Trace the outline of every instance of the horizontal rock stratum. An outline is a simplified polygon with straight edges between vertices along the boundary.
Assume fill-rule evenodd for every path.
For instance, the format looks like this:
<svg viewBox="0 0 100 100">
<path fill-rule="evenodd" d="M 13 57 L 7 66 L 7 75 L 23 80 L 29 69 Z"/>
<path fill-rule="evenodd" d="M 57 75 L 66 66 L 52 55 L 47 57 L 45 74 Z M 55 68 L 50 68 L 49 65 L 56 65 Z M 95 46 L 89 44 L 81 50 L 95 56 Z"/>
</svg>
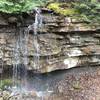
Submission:
<svg viewBox="0 0 100 100">
<path fill-rule="evenodd" d="M 25 16 L 23 17 L 22 15 L 23 20 L 18 19 L 21 17 L 12 15 L 1 14 L 0 17 L 0 66 L 4 65 L 4 69 L 9 68 L 9 66 L 13 66 L 15 64 L 19 65 L 24 63 L 27 68 L 27 69 L 42 73 L 49 72 L 57 70 L 70 69 L 68 68 L 87 66 L 99 66 L 100 64 L 100 36 L 99 25 L 95 22 L 94 25 L 86 24 L 88 23 L 81 21 L 83 20 L 78 20 L 67 17 L 62 17 L 57 15 L 43 14 L 43 23 L 44 21 L 43 29 L 38 30 L 38 41 L 40 50 L 39 51 L 39 59 L 38 66 L 34 66 L 34 62 L 37 62 L 33 59 L 37 56 L 36 55 L 34 47 L 34 36 L 33 32 L 27 33 L 27 27 L 33 23 L 34 21 L 34 15 L 30 16 L 26 14 L 26 18 Z M 17 48 L 15 51 L 16 51 L 18 56 L 17 61 L 14 58 L 13 54 L 15 53 L 14 49 L 17 44 Z M 27 49 L 28 53 L 25 53 Z"/>
</svg>

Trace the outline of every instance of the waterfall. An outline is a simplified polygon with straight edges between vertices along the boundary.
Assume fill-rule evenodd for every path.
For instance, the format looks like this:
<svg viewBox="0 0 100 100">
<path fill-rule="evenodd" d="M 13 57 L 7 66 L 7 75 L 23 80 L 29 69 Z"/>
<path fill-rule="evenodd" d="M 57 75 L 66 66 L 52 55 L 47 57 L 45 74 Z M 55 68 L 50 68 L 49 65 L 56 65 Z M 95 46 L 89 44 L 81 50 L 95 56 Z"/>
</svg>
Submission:
<svg viewBox="0 0 100 100">
<path fill-rule="evenodd" d="M 22 79 L 22 83 L 21 84 L 24 85 L 25 88 L 27 88 L 27 67 L 29 62 L 29 59 L 28 59 L 28 40 L 29 40 L 29 33 L 28 33 L 28 29 L 25 30 L 21 30 L 21 32 L 20 32 L 20 51 L 22 56 L 22 59 L 21 59 L 22 61 L 21 62 L 22 62 L 20 71 L 21 70 L 21 72 L 23 74 L 23 76 L 21 75 L 23 79 Z M 23 83 L 23 84 L 22 83 Z M 22 87 L 23 87 L 23 86 Z"/>
<path fill-rule="evenodd" d="M 1 61 L 0 59 L 0 87 L 2 87 L 3 83 L 2 85 L 3 73 L 3 68 L 4 66 L 3 57 Z"/>
<path fill-rule="evenodd" d="M 17 89 L 18 83 L 17 81 L 19 77 L 18 66 L 20 62 L 20 50 L 19 52 L 20 47 L 19 43 L 19 39 L 17 38 L 14 44 L 13 53 L 13 87 L 15 88 L 16 87 Z"/>
<path fill-rule="evenodd" d="M 34 41 L 33 42 L 35 54 L 33 55 L 34 57 L 34 68 L 37 68 L 35 69 L 39 71 L 40 67 L 40 46 L 38 40 L 39 40 L 38 35 L 38 33 L 39 29 L 43 29 L 43 19 L 41 14 L 41 10 L 37 8 L 36 10 L 35 8 L 36 12 L 35 19 L 35 23 L 33 24 L 34 26 L 34 39 L 33 37 Z M 46 81 L 45 86 L 45 90 L 41 91 L 37 91 L 37 96 L 42 98 L 40 99 L 43 100 L 44 99 L 44 95 L 49 94 L 47 93 L 52 92 L 54 91 L 49 91 L 49 88 L 48 81 Z M 37 86 L 40 87 L 38 83 L 37 82 Z M 38 78 L 36 79 L 40 81 Z M 48 57 L 48 59 L 49 59 L 49 58 Z M 48 75 L 47 74 L 47 76 L 48 76 Z"/>
<path fill-rule="evenodd" d="M 45 74 L 47 75 L 45 76 L 37 72 L 40 71 L 41 66 L 40 63 L 40 58 L 41 54 L 40 47 L 42 45 L 38 44 L 40 43 L 39 38 L 41 41 L 40 37 L 39 32 L 41 32 L 43 28 L 43 23 L 42 25 L 43 20 L 41 19 L 43 19 L 41 14 L 41 10 L 37 8 L 36 11 L 34 24 L 30 25 L 32 30 L 33 30 L 33 34 L 31 34 L 29 36 L 29 26 L 26 30 L 26 27 L 25 29 L 21 27 L 17 27 L 16 29 L 16 33 L 14 35 L 14 39 L 12 48 L 13 50 L 11 59 L 13 67 L 13 75 L 9 78 L 13 80 L 11 82 L 11 86 L 10 83 L 6 85 L 5 84 L 6 88 L 4 86 L 4 89 L 8 89 L 6 90 L 12 92 L 10 96 L 8 97 L 12 97 L 20 94 L 21 96 L 26 95 L 29 93 L 30 96 L 31 94 L 31 92 L 35 93 L 38 99 L 39 98 L 41 99 L 39 100 L 44 100 L 44 98 L 46 95 L 50 95 L 53 92 L 50 87 L 49 83 L 50 82 L 46 79 L 51 76 L 49 74 Z M 38 73 L 31 73 L 34 75 L 30 78 L 28 73 L 27 71 L 30 64 L 29 59 L 31 59 L 32 58 L 28 56 L 30 55 L 29 49 L 31 47 L 33 47 L 32 50 L 34 50 L 32 57 L 33 63 L 33 69 Z M 31 35 L 32 35 L 33 40 L 32 41 L 32 46 L 30 46 L 30 42 L 29 40 Z M 48 60 L 52 58 L 49 55 Z M 32 78 L 31 82 L 28 81 Z M 3 67 L 3 61 L 2 63 L 2 69 Z M 21 98 L 18 100 L 21 100 L 22 97 L 18 97 Z M 2 86 L 2 82 L 1 80 L 1 84 Z M 30 84 L 31 86 L 31 87 L 29 86 Z M 1 76 L 1 71 L 0 74 Z M 1 78 L 2 80 L 2 75 Z"/>
<path fill-rule="evenodd" d="M 25 30 L 19 29 L 19 36 L 15 36 L 18 37 L 14 40 L 16 40 L 14 44 L 13 53 L 13 86 L 14 88 L 18 88 L 19 83 L 20 81 L 20 84 L 24 85 L 25 89 L 27 86 L 27 67 L 29 62 L 28 54 L 29 50 L 28 52 L 28 47 L 29 31 L 28 33 L 29 26 L 28 29 Z M 34 29 L 33 40 L 33 44 L 34 52 L 33 56 L 34 66 L 33 65 L 34 69 L 39 70 L 40 66 L 39 61 L 40 63 L 40 48 L 38 40 L 38 30 L 41 29 L 42 29 L 42 19 L 41 10 L 37 8 L 35 10 L 36 12 L 35 17 L 35 21 L 32 25 L 32 29 Z M 21 74 L 23 74 L 23 76 L 21 77 Z M 22 78 L 23 78 L 24 79 L 20 79 Z"/>
<path fill-rule="evenodd" d="M 37 8 L 35 9 L 36 13 L 35 18 L 35 22 L 33 23 L 34 29 L 34 34 L 33 38 L 34 40 L 33 41 L 34 53 L 33 57 L 35 58 L 33 58 L 34 62 L 34 67 L 37 71 L 37 68 L 39 71 L 40 66 L 39 62 L 40 58 L 40 48 L 38 40 L 38 30 L 41 29 L 42 29 L 42 19 L 41 10 Z"/>
<path fill-rule="evenodd" d="M 29 63 L 28 58 L 28 41 L 29 37 L 28 30 L 25 30 L 19 29 L 18 33 L 19 32 L 20 33 L 19 36 L 18 35 L 14 44 L 13 55 L 13 88 L 18 88 L 19 83 L 21 85 L 25 85 L 24 86 L 25 87 L 27 87 L 27 71 L 28 61 Z M 23 86 L 21 86 L 20 90 L 21 89 Z"/>
</svg>

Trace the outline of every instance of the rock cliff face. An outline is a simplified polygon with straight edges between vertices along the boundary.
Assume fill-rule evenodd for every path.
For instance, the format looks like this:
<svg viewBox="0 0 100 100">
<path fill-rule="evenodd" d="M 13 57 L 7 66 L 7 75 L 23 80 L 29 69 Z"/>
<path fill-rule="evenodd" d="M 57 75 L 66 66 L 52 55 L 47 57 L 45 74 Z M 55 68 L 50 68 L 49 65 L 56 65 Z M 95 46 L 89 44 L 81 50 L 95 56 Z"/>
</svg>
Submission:
<svg viewBox="0 0 100 100">
<path fill-rule="evenodd" d="M 14 60 L 13 52 L 15 44 L 17 43 L 19 44 L 16 50 L 19 58 L 18 59 L 17 64 L 19 65 L 25 63 L 24 57 L 25 58 L 26 56 L 27 60 L 27 69 L 32 70 L 39 71 L 40 73 L 51 72 L 51 71 L 67 69 L 74 67 L 89 66 L 99 66 L 100 62 L 100 36 L 99 27 L 100 26 L 95 23 L 92 25 L 86 23 L 81 20 L 72 19 L 72 18 L 65 17 L 54 15 L 52 15 L 48 13 L 44 13 L 43 16 L 43 24 L 44 22 L 43 29 L 38 30 L 38 41 L 40 50 L 39 51 L 40 55 L 39 62 L 39 67 L 34 66 L 34 59 L 33 59 L 35 55 L 34 44 L 34 34 L 30 30 L 29 34 L 27 32 L 27 27 L 33 23 L 34 21 L 34 14 L 33 17 L 28 15 L 27 14 L 22 16 L 18 15 L 18 16 L 2 14 L 0 16 L 0 66 L 2 66 L 2 63 L 5 69 L 11 66 L 15 63 L 16 64 Z M 26 47 L 28 51 L 27 55 L 23 55 L 24 50 L 20 50 L 23 49 L 26 44 L 28 46 Z M 27 36 L 25 34 L 28 34 L 28 35 Z M 26 39 L 25 36 L 27 37 Z"/>
</svg>

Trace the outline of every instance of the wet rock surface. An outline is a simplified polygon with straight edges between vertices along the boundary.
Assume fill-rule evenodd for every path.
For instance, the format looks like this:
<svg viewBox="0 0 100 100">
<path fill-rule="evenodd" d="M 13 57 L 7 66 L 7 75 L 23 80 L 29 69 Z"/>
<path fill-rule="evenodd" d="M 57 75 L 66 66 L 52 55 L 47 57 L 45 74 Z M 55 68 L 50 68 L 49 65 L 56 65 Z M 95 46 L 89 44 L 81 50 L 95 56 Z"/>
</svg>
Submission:
<svg viewBox="0 0 100 100">
<path fill-rule="evenodd" d="M 100 38 L 99 34 L 100 32 L 96 29 L 99 29 L 99 24 L 98 26 L 95 22 L 94 25 L 90 25 L 86 23 L 79 20 L 74 19 L 50 14 L 43 14 L 43 23 L 44 21 L 43 29 L 40 29 L 38 33 L 38 38 L 37 38 L 39 45 L 39 56 L 40 54 L 39 63 L 39 67 L 34 66 L 34 59 L 33 59 L 36 55 L 34 47 L 34 35 L 32 32 L 27 35 L 25 38 L 25 34 L 27 34 L 27 29 L 28 25 L 31 25 L 34 21 L 34 16 L 32 17 L 29 16 L 24 19 L 23 20 L 24 24 L 21 24 L 21 23 L 17 18 L 12 16 L 8 16 L 4 21 L 1 19 L 3 22 L 6 22 L 6 24 L 0 23 L 2 24 L 0 30 L 0 65 L 2 65 L 2 61 L 5 66 L 11 66 L 15 63 L 13 53 L 15 47 L 14 46 L 17 42 L 19 45 L 19 47 L 17 47 L 18 54 L 20 59 L 18 59 L 17 64 L 21 64 L 26 62 L 24 60 L 25 56 L 27 56 L 27 60 L 28 62 L 26 63 L 27 69 L 31 70 L 35 70 L 40 72 L 41 73 L 50 72 L 55 70 L 59 70 L 68 69 L 73 67 L 84 66 L 99 66 L 100 62 L 100 56 L 99 58 L 100 52 Z M 25 51 L 25 47 L 22 46 L 27 46 L 28 53 L 27 54 L 23 54 Z M 13 19 L 15 22 L 9 23 L 9 18 L 12 22 Z M 15 25 L 16 22 L 18 26 Z M 17 19 L 17 23 L 16 21 Z M 6 25 L 6 29 L 5 27 Z"/>
</svg>

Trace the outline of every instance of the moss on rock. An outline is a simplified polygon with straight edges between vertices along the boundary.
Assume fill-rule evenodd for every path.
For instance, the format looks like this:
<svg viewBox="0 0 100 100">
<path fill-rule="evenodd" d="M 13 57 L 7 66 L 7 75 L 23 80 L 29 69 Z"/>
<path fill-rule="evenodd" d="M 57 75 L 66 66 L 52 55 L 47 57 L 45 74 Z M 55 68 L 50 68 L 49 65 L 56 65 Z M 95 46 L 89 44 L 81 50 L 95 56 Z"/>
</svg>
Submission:
<svg viewBox="0 0 100 100">
<path fill-rule="evenodd" d="M 62 15 L 66 16 L 70 15 L 68 16 L 78 14 L 78 11 L 76 9 L 72 8 L 71 7 L 71 2 L 70 4 L 68 3 L 69 4 L 63 3 L 52 3 L 48 5 L 48 9 L 50 9 L 54 11 L 54 12 Z"/>
<path fill-rule="evenodd" d="M 4 89 L 5 86 L 10 86 L 14 83 L 10 80 L 12 79 L 4 79 L 3 81 L 2 79 L 2 84 L 0 86 L 1 89 Z"/>
</svg>

